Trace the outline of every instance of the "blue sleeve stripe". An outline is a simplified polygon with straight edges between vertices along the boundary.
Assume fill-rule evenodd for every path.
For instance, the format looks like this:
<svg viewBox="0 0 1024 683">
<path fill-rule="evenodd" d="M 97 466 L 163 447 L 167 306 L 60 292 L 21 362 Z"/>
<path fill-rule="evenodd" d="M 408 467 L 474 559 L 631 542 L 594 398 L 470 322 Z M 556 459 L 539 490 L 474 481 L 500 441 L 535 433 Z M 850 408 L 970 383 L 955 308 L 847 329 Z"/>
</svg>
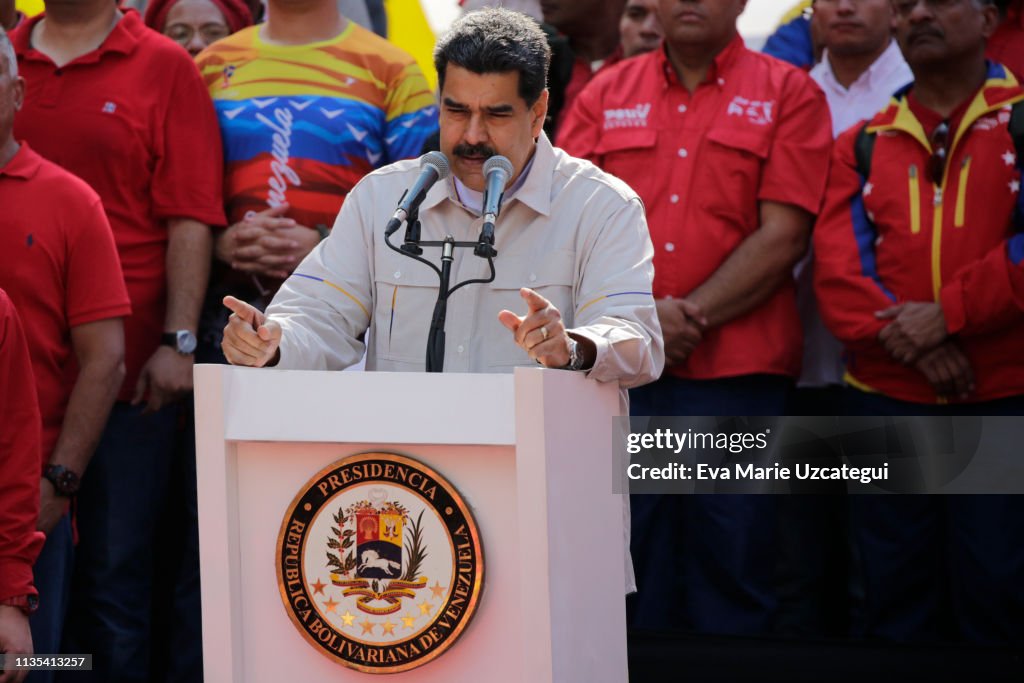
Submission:
<svg viewBox="0 0 1024 683">
<path fill-rule="evenodd" d="M 873 280 L 878 286 L 886 297 L 896 303 L 897 298 L 884 286 L 878 275 L 875 251 L 875 243 L 877 239 L 877 232 L 875 226 L 868 218 L 861 191 L 851 202 L 851 218 L 863 274 Z M 861 187 L 865 184 L 865 179 L 861 176 Z"/>
<path fill-rule="evenodd" d="M 292 276 L 306 279 L 322 283 L 336 290 L 348 298 L 358 306 L 369 320 L 370 314 L 366 307 L 353 295 L 342 287 L 337 284 L 323 278 L 318 277 L 297 272 L 293 272 Z"/>
<path fill-rule="evenodd" d="M 600 301 L 619 296 L 652 296 L 653 292 L 635 291 L 626 291 L 624 292 L 618 292 L 600 296 L 587 302 L 577 311 L 577 315 L 581 313 L 592 305 Z"/>
</svg>

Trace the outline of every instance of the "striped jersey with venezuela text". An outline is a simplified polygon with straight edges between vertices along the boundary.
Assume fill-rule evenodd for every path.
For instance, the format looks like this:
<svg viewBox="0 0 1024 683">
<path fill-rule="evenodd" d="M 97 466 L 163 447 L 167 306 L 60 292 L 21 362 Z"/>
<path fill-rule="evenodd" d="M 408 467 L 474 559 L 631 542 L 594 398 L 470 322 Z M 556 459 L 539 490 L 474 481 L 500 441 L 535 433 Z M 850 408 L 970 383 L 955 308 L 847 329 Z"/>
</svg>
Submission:
<svg viewBox="0 0 1024 683">
<path fill-rule="evenodd" d="M 342 33 L 331 40 L 293 46 L 270 45 L 261 39 L 262 26 L 253 26 L 218 42 L 200 54 L 196 60 L 216 106 L 225 150 L 225 203 L 230 223 L 238 222 L 247 213 L 289 203 L 287 215 L 306 227 L 332 226 L 347 193 L 367 173 L 391 162 L 419 155 L 425 140 L 437 130 L 437 104 L 420 69 L 408 54 L 350 21 Z"/>
</svg>

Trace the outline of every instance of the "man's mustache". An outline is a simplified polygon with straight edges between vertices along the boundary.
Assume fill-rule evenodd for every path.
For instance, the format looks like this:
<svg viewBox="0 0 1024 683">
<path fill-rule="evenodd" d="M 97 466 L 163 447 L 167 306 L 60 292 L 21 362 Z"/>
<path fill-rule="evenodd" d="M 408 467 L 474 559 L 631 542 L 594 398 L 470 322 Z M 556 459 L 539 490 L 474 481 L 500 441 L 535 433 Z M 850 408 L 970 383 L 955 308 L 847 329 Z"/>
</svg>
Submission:
<svg viewBox="0 0 1024 683">
<path fill-rule="evenodd" d="M 473 145 L 461 143 L 454 147 L 453 154 L 462 157 L 483 157 L 488 158 L 497 154 L 495 150 L 486 145 Z"/>
<path fill-rule="evenodd" d="M 923 27 L 910 32 L 907 37 L 907 42 L 912 42 L 922 37 L 929 36 L 935 37 L 940 39 L 944 38 L 943 32 L 933 27 Z"/>
</svg>

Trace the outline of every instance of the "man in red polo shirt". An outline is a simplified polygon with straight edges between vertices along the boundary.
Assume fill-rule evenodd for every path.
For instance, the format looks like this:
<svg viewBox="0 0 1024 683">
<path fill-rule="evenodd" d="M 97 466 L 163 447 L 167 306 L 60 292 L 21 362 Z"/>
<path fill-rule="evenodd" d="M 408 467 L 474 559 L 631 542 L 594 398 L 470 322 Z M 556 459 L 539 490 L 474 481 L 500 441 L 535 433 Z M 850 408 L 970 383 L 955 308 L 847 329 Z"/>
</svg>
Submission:
<svg viewBox="0 0 1024 683">
<path fill-rule="evenodd" d="M 24 108 L 16 123 L 15 134 L 43 156 L 84 179 L 99 195 L 113 230 L 133 311 L 125 321 L 126 378 L 78 497 L 79 542 L 67 641 L 73 651 L 94 653 L 93 677 L 99 679 L 148 680 L 151 594 L 154 532 L 172 462 L 180 408 L 176 400 L 191 389 L 196 326 L 208 275 L 212 240 L 209 225 L 223 225 L 221 144 L 214 109 L 193 61 L 177 44 L 145 27 L 136 11 L 121 11 L 112 0 L 47 0 L 45 15 L 24 21 L 11 35 L 27 85 Z"/>
<path fill-rule="evenodd" d="M 822 199 L 831 143 L 830 115 L 823 94 L 803 71 L 745 48 L 735 26 L 745 0 L 698 1 L 659 0 L 659 14 L 665 34 L 664 48 L 624 62 L 601 74 L 580 94 L 559 132 L 558 143 L 571 154 L 587 158 L 631 185 L 644 201 L 655 252 L 654 291 L 666 344 L 666 370 L 659 381 L 630 393 L 634 415 L 785 415 L 787 394 L 800 370 L 801 332 L 791 268 L 806 251 L 811 226 Z M 720 496 L 634 496 L 633 544 L 639 590 L 632 613 L 633 625 L 651 628 L 686 627 L 709 632 L 754 633 L 767 629 L 776 602 L 772 586 L 774 518 L 769 497 Z"/>
<path fill-rule="evenodd" d="M 16 311 L 4 291 L 0 288 L 0 651 L 12 655 L 33 653 L 33 646 L 28 616 L 38 602 L 33 582 L 32 565 L 43 543 L 43 534 L 36 530 L 39 499 L 38 478 L 40 419 L 26 341 Z M 0 675 L 0 679 L 17 683 L 24 679 L 25 671 L 19 675 Z M 4 105 L 0 102 L 0 114 Z"/>
<path fill-rule="evenodd" d="M 123 377 L 124 340 L 122 318 L 131 312 L 113 237 L 99 197 L 84 182 L 39 155 L 13 138 L 14 115 L 23 103 L 24 81 L 18 77 L 16 57 L 6 34 L 0 31 L 0 206 L 8 207 L 0 215 L 0 283 L 19 309 L 29 341 L 43 427 L 39 528 L 48 538 L 35 566 L 36 586 L 42 596 L 41 607 L 32 617 L 33 640 L 38 652 L 58 653 L 71 578 L 72 538 L 68 507 L 102 432 Z M 32 680 L 52 679 L 52 673 L 36 672 Z"/>
</svg>

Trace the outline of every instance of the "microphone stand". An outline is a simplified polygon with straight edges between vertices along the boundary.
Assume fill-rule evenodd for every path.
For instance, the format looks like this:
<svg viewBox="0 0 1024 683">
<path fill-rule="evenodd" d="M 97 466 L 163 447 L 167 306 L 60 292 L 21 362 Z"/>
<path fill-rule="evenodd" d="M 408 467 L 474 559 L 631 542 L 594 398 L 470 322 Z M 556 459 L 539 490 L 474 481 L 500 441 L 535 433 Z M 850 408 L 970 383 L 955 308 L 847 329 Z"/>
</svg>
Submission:
<svg viewBox="0 0 1024 683">
<path fill-rule="evenodd" d="M 426 356 L 426 372 L 443 372 L 445 349 L 445 328 L 448 299 L 455 291 L 469 284 L 486 284 L 494 281 L 495 277 L 493 258 L 498 253 L 491 247 L 482 251 L 480 242 L 461 242 L 448 235 L 441 241 L 420 241 L 420 224 L 417 207 L 409 213 L 404 243 L 399 247 L 391 243 L 389 234 L 385 231 L 385 243 L 392 250 L 430 267 L 439 276 L 439 290 L 432 317 L 428 334 Z M 488 278 L 466 280 L 450 288 L 450 277 L 455 248 L 469 248 L 487 259 L 490 273 Z M 440 268 L 421 256 L 423 252 L 422 247 L 440 247 L 442 251 Z"/>
<path fill-rule="evenodd" d="M 422 255 L 423 249 L 419 246 L 421 226 L 419 219 L 419 211 L 418 207 L 414 207 L 409 213 L 406 226 L 406 231 L 403 245 L 399 249 L 409 255 Z"/>
</svg>

